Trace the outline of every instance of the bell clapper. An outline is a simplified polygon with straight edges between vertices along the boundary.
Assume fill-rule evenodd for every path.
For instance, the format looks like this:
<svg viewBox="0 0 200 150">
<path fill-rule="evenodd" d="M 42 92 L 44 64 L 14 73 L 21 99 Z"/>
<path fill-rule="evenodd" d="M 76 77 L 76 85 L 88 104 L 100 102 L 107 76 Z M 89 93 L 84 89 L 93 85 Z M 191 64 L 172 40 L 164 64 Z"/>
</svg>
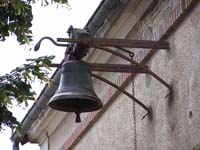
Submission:
<svg viewBox="0 0 200 150">
<path fill-rule="evenodd" d="M 80 112 L 75 112 L 76 114 L 76 118 L 75 122 L 78 123 L 82 122 L 81 121 L 80 114 Z"/>
</svg>

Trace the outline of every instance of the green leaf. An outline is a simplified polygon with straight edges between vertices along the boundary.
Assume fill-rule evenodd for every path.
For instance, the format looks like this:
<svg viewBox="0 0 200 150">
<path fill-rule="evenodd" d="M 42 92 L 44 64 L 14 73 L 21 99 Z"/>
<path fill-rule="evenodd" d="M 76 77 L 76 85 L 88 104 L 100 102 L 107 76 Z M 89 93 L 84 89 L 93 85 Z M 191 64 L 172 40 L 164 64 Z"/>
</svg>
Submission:
<svg viewBox="0 0 200 150">
<path fill-rule="evenodd" d="M 48 72 L 51 68 L 49 66 L 54 58 L 56 56 L 42 56 L 42 57 L 31 59 L 29 59 L 28 63 L 18 67 L 15 69 L 11 70 L 11 72 L 7 74 L 0 76 L 0 131 L 2 130 L 3 126 L 7 126 L 11 128 L 15 128 L 19 123 L 12 113 L 7 109 L 12 107 L 14 101 L 20 103 L 27 105 L 29 100 L 35 100 L 35 93 L 32 88 L 31 83 L 33 83 L 34 79 L 38 79 L 42 82 L 46 83 L 50 82 L 51 79 L 48 78 Z M 15 35 L 17 37 L 17 41 L 21 44 L 28 43 L 32 41 L 32 32 L 31 30 L 33 17 L 32 12 L 32 8 L 29 1 L 19 0 L 0 0 L 0 40 L 4 40 L 11 35 Z M 62 4 L 67 4 L 68 0 L 52 0 L 55 2 Z M 20 131 L 20 125 L 18 129 Z"/>
</svg>

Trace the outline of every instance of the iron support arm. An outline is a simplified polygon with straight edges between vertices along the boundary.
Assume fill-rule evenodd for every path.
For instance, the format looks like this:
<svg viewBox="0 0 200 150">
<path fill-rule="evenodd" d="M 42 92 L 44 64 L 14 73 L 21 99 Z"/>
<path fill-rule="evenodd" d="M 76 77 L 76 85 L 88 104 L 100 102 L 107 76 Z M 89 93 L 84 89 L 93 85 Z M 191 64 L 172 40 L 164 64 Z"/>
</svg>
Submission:
<svg viewBox="0 0 200 150">
<path fill-rule="evenodd" d="M 87 45 L 90 47 L 97 46 L 104 46 L 119 47 L 123 47 L 140 48 L 144 48 L 161 49 L 169 49 L 169 43 L 165 41 L 159 41 L 141 40 L 135 40 L 125 39 L 121 39 L 97 38 L 81 38 L 77 39 L 61 38 L 57 38 L 57 41 L 60 42 L 71 42 L 80 44 Z"/>
<path fill-rule="evenodd" d="M 134 65 L 133 67 L 133 65 L 117 64 L 106 64 L 92 63 L 88 63 L 90 66 L 91 71 L 109 72 L 113 72 L 126 73 L 147 73 L 149 72 L 145 70 L 140 68 L 140 67 Z M 50 67 L 61 67 L 61 64 L 50 64 Z"/>
<path fill-rule="evenodd" d="M 92 76 L 110 85 L 115 88 L 121 92 L 126 95 L 139 105 L 143 108 L 149 113 L 147 114 L 151 114 L 150 108 L 149 108 L 136 98 L 129 93 L 118 86 L 112 82 L 106 79 L 101 77 L 101 76 L 91 73 Z"/>
<path fill-rule="evenodd" d="M 108 72 L 113 72 L 128 73 L 148 73 L 148 72 L 140 67 L 139 67 L 135 65 L 116 64 L 103 64 L 93 63 L 89 63 L 90 67 L 91 65 L 91 70 L 93 71 Z"/>
<path fill-rule="evenodd" d="M 114 51 L 108 48 L 101 46 L 97 46 L 93 47 L 110 53 L 111 53 L 128 61 L 133 64 L 134 64 L 142 69 L 146 71 L 150 74 L 156 79 L 162 83 L 164 85 L 171 91 L 171 86 L 165 81 L 153 72 L 143 65 L 133 60 L 128 57 Z"/>
</svg>

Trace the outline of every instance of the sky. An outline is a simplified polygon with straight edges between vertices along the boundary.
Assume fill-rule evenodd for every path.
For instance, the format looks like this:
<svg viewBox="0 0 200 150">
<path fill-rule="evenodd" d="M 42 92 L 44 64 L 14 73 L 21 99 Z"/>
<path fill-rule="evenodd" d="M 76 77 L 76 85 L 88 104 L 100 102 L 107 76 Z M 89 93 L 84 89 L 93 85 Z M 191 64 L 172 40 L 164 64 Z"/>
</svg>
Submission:
<svg viewBox="0 0 200 150">
<path fill-rule="evenodd" d="M 61 37 L 68 37 L 67 30 L 71 24 L 74 28 L 84 28 L 89 19 L 92 15 L 101 1 L 102 0 L 69 0 L 69 7 L 64 7 L 53 5 L 45 6 L 41 7 L 40 3 L 34 4 L 33 7 L 33 25 L 32 29 L 33 33 L 33 42 L 28 45 L 19 45 L 14 36 L 7 38 L 5 42 L 0 42 L 0 49 L 1 53 L 0 58 L 0 76 L 10 72 L 13 69 L 25 63 L 27 58 L 35 58 L 39 56 L 50 55 L 55 55 L 56 57 L 53 63 L 60 63 L 64 56 L 65 48 L 61 47 L 57 47 L 47 40 L 43 41 L 39 51 L 35 53 L 32 49 L 39 39 L 45 36 L 49 36 L 56 40 L 56 38 Z M 0 150 L 12 150 L 12 143 L 10 140 L 11 134 L 11 130 L 5 127 L 5 131 L 0 134 Z M 30 102 L 28 108 L 15 106 L 13 109 L 13 113 L 17 118 L 20 122 L 24 117 L 31 106 L 32 106 L 33 102 Z M 38 144 L 29 144 L 29 143 L 22 146 L 20 144 L 20 150 L 39 150 Z M 37 82 L 32 86 L 38 95 L 44 86 Z"/>
</svg>

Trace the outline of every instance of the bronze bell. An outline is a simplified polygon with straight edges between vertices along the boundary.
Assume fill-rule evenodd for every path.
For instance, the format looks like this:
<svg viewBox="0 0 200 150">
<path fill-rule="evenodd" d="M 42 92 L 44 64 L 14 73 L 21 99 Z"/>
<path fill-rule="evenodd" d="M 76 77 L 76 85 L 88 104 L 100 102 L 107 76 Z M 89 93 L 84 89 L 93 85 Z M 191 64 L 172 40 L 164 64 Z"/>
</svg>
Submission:
<svg viewBox="0 0 200 150">
<path fill-rule="evenodd" d="M 88 112 L 95 111 L 102 108 L 103 107 L 102 103 L 98 97 L 97 96 L 93 89 L 90 66 L 86 63 L 82 61 L 72 60 L 70 60 L 63 63 L 62 68 L 60 83 L 57 91 L 54 96 L 50 99 L 49 103 L 49 106 L 57 110 L 68 112 L 75 112 L 77 116 L 76 118 L 76 122 L 81 122 L 79 114 L 83 112 Z"/>
</svg>

